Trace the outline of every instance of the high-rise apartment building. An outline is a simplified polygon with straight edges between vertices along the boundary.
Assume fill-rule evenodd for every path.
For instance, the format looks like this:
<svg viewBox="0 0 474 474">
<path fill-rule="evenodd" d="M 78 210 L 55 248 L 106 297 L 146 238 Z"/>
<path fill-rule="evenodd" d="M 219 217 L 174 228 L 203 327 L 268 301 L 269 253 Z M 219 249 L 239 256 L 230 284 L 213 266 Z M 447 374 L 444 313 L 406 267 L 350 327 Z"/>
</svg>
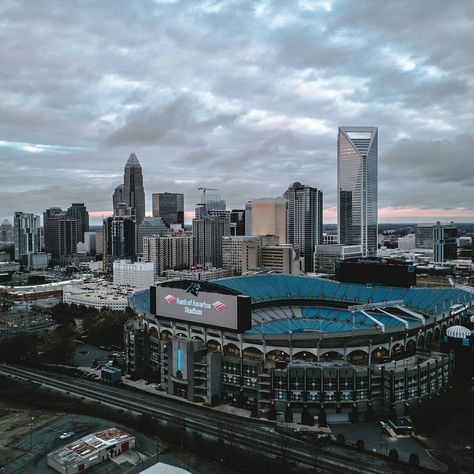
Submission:
<svg viewBox="0 0 474 474">
<path fill-rule="evenodd" d="M 147 236 L 158 235 L 156 236 L 161 236 L 169 231 L 169 225 L 160 217 L 145 217 L 141 224 L 137 225 L 137 254 L 142 256 L 143 252 L 143 238 Z"/>
<path fill-rule="evenodd" d="M 29 213 L 15 212 L 14 217 L 14 237 L 13 235 L 15 254 L 15 260 L 20 261 L 26 255 L 38 253 L 41 251 L 41 229 L 40 216 Z"/>
<path fill-rule="evenodd" d="M 279 243 L 286 243 L 286 199 L 278 197 L 276 198 L 267 198 L 255 199 L 251 201 L 251 226 L 252 230 L 251 235 L 277 235 L 279 238 Z"/>
<path fill-rule="evenodd" d="M 375 256 L 377 252 L 378 214 L 378 129 L 374 127 L 339 127 L 338 134 L 338 223 L 339 243 L 349 245 L 362 245 L 363 256 Z"/>
<path fill-rule="evenodd" d="M 211 210 L 204 214 L 201 209 L 197 214 L 203 217 L 193 219 L 194 257 L 195 263 L 204 266 L 209 266 L 218 268 L 222 267 L 222 240 L 224 236 L 230 236 L 230 211 L 220 210 Z"/>
<path fill-rule="evenodd" d="M 84 203 L 72 203 L 67 212 L 68 217 L 77 221 L 77 236 L 78 242 L 84 242 L 84 234 L 89 231 L 89 215 L 85 206 Z"/>
<path fill-rule="evenodd" d="M 145 216 L 145 195 L 143 181 L 142 167 L 135 153 L 132 153 L 128 159 L 124 169 L 124 183 L 115 188 L 113 196 L 113 202 L 114 212 L 123 201 L 126 205 L 132 209 L 132 213 L 135 217 L 137 225 L 141 223 Z"/>
<path fill-rule="evenodd" d="M 156 193 L 152 194 L 152 213 L 153 217 L 160 217 L 168 224 L 176 224 L 184 226 L 184 194 L 178 193 L 172 193 L 167 192 L 163 193 Z"/>
<path fill-rule="evenodd" d="M 193 237 L 190 235 L 180 235 L 176 236 L 171 235 L 167 236 L 145 236 L 143 239 L 143 260 L 149 262 L 153 262 L 155 267 L 155 277 L 160 277 L 165 270 L 177 270 L 188 269 L 192 267 L 194 258 L 193 251 Z"/>
<path fill-rule="evenodd" d="M 51 261 L 56 264 L 60 263 L 62 257 L 68 257 L 77 254 L 77 220 L 69 216 L 68 212 L 56 207 L 54 207 L 46 210 L 43 214 L 44 244 L 45 252 L 51 254 Z"/>
<path fill-rule="evenodd" d="M 433 261 L 436 263 L 441 263 L 450 260 L 457 260 L 457 228 L 453 222 L 449 224 L 442 224 L 437 221 L 433 228 Z"/>
<path fill-rule="evenodd" d="M 252 201 L 248 201 L 245 205 L 245 235 L 252 235 Z"/>
<path fill-rule="evenodd" d="M 248 255 L 248 253 L 243 252 L 243 248 L 247 242 L 256 242 L 260 244 L 262 243 L 262 236 L 223 236 L 222 259 L 222 267 L 233 271 L 233 275 L 242 275 L 242 261 L 243 255 Z"/>
<path fill-rule="evenodd" d="M 415 248 L 420 249 L 433 249 L 433 229 L 434 225 L 431 223 L 426 223 L 424 224 L 418 224 L 415 228 Z"/>
<path fill-rule="evenodd" d="M 245 230 L 245 222 L 246 211 L 242 209 L 233 209 L 230 214 L 231 235 L 236 236 L 241 236 L 246 235 Z"/>
<path fill-rule="evenodd" d="M 148 289 L 154 283 L 154 264 L 151 262 L 133 262 L 129 260 L 118 260 L 113 262 L 113 282 L 115 285 L 126 286 L 139 289 Z"/>
<path fill-rule="evenodd" d="M 293 244 L 297 245 L 301 256 L 304 260 L 304 272 L 313 272 L 314 261 L 313 257 L 315 246 L 321 244 L 323 240 L 323 193 L 318 189 L 296 182 L 290 186 L 285 195 L 288 201 L 287 206 L 287 242 Z"/>
</svg>

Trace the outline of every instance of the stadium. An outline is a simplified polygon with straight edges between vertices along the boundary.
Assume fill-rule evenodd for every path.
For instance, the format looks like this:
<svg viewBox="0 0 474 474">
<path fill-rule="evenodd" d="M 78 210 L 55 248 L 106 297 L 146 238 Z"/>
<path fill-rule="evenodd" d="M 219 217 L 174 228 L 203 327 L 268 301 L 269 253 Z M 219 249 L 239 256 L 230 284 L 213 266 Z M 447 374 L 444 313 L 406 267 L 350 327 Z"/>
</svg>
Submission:
<svg viewBox="0 0 474 474">
<path fill-rule="evenodd" d="M 282 416 L 291 421 L 312 420 L 318 415 L 320 421 L 330 420 L 358 419 L 362 413 L 367 417 L 393 413 L 407 413 L 410 405 L 436 393 L 450 383 L 454 365 L 453 355 L 436 352 L 436 347 L 449 326 L 461 323 L 471 303 L 472 293 L 456 288 L 400 288 L 341 283 L 331 280 L 279 274 L 264 274 L 228 278 L 202 283 L 187 281 L 167 281 L 130 297 L 130 306 L 144 318 L 126 325 L 129 372 L 138 376 L 146 374 L 164 385 L 170 393 L 198 402 L 211 403 L 228 402 L 251 409 L 258 415 Z M 196 311 L 187 308 L 200 306 L 208 309 Z M 146 354 L 141 361 L 135 354 Z"/>
</svg>

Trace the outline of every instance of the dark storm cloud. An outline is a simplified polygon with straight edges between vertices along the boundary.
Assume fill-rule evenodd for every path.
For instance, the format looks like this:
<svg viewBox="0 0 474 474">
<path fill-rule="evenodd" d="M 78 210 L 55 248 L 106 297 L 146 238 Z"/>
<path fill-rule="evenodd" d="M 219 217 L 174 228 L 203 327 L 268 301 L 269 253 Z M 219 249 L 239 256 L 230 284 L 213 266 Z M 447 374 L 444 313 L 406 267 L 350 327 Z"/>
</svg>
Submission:
<svg viewBox="0 0 474 474">
<path fill-rule="evenodd" d="M 92 211 L 109 211 L 112 191 L 121 178 L 123 166 L 130 152 L 135 150 L 143 165 L 148 202 L 152 191 L 184 191 L 189 210 L 199 198 L 198 186 L 217 187 L 232 207 L 240 207 L 250 198 L 279 195 L 295 180 L 322 188 L 328 208 L 336 202 L 336 142 L 338 125 L 363 124 L 379 126 L 380 207 L 471 209 L 474 195 L 471 167 L 474 139 L 472 134 L 474 62 L 472 58 L 474 4 L 471 0 L 448 2 L 439 0 L 411 2 L 367 0 L 231 1 L 161 0 L 64 2 L 59 0 L 5 0 L 0 3 L 2 62 L 0 73 L 0 168 L 1 204 L 0 219 L 11 216 L 15 210 L 42 212 L 46 207 L 84 200 Z"/>
</svg>

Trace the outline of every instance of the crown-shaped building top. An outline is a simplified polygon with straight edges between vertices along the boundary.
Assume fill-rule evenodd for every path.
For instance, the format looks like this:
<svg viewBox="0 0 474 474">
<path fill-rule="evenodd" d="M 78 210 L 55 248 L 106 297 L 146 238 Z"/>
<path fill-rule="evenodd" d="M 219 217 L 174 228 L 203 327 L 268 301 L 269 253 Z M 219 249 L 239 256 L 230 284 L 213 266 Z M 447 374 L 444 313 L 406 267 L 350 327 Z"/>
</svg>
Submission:
<svg viewBox="0 0 474 474">
<path fill-rule="evenodd" d="M 128 168 L 141 168 L 141 165 L 135 153 L 131 153 L 128 159 L 125 167 Z"/>
</svg>

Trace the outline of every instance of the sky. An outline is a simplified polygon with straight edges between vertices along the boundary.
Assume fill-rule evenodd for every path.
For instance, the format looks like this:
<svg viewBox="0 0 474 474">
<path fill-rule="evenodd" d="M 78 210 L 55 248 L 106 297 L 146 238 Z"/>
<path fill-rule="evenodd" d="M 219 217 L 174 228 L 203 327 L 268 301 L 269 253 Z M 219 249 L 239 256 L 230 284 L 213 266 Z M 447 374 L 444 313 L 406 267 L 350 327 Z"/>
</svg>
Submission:
<svg viewBox="0 0 474 474">
<path fill-rule="evenodd" d="M 474 222 L 474 93 L 474 2 L 437 0 L 294 0 L 236 1 L 160 0 L 71 1 L 57 0 L 1 0 L 0 5 L 0 219 L 11 218 L 15 211 L 41 213 L 50 206 L 68 207 L 71 202 L 85 202 L 95 224 L 112 209 L 112 190 L 122 181 L 123 167 L 130 153 L 135 151 L 143 166 L 147 207 L 150 211 L 152 192 L 184 192 L 188 218 L 200 196 L 199 186 L 217 188 L 230 208 L 240 208 L 251 198 L 279 196 L 295 181 L 319 188 L 324 194 L 326 223 L 336 222 L 336 188 L 337 126 L 358 125 L 379 126 L 379 222 L 418 222 L 440 219 Z"/>
</svg>

